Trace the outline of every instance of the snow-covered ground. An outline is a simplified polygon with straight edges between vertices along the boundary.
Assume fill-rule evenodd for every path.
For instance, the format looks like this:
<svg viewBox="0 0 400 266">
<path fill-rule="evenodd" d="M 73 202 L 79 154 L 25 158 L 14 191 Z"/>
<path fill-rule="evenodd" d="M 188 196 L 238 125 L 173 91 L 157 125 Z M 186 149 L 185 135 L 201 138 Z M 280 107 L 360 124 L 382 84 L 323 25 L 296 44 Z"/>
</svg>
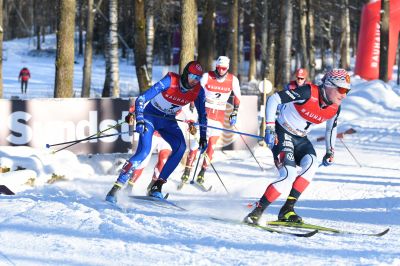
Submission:
<svg viewBox="0 0 400 266">
<path fill-rule="evenodd" d="M 216 217 L 240 220 L 252 209 L 246 206 L 258 200 L 268 184 L 278 176 L 270 152 L 266 147 L 255 147 L 254 154 L 263 167 L 263 172 L 248 151 L 224 152 L 218 151 L 215 156 L 214 165 L 228 190 L 227 194 L 218 178 L 211 168 L 206 174 L 206 184 L 214 186 L 211 192 L 203 193 L 189 184 L 180 191 L 176 190 L 184 166 L 179 166 L 164 187 L 164 192 L 170 192 L 170 200 L 189 210 L 181 211 L 157 206 L 150 202 L 129 199 L 128 194 L 144 195 L 152 174 L 155 155 L 132 191 L 125 191 L 118 196 L 122 211 L 105 202 L 104 198 L 118 174 L 118 166 L 129 154 L 103 154 L 87 156 L 77 156 L 66 150 L 52 155 L 49 150 L 32 149 L 28 147 L 0 147 L 1 167 L 9 166 L 14 170 L 18 167 L 27 169 L 0 174 L 0 184 L 5 184 L 17 193 L 13 196 L 0 195 L 0 265 L 251 265 L 400 265 L 400 133 L 400 102 L 399 89 L 393 82 L 388 84 L 377 81 L 367 82 L 353 77 L 352 91 L 344 102 L 338 132 L 354 129 L 357 133 L 346 135 L 342 142 L 338 138 L 336 148 L 336 165 L 320 168 L 314 180 L 300 198 L 296 211 L 308 222 L 358 232 L 377 232 L 390 227 L 390 232 L 382 237 L 318 233 L 309 239 L 271 233 L 243 225 L 226 223 L 209 218 Z M 10 89 L 20 92 L 16 80 L 21 60 L 25 61 L 31 70 L 33 78 L 28 93 L 35 97 L 52 96 L 52 87 L 45 79 L 54 77 L 53 58 L 31 57 L 21 52 L 28 44 L 20 41 L 7 43 L 8 57 L 4 67 L 5 95 L 15 95 Z M 310 138 L 315 145 L 320 160 L 324 154 L 324 143 L 315 141 L 324 133 L 324 124 L 312 131 Z M 268 208 L 264 216 L 264 220 L 274 220 L 285 197 L 283 196 Z M 53 174 L 65 176 L 65 180 L 46 184 Z M 133 66 L 121 63 L 121 73 L 134 72 Z M 100 59 L 94 73 L 100 77 L 104 68 Z M 20 185 L 28 178 L 35 178 L 35 186 Z M 35 93 L 34 82 L 42 84 Z M 161 77 L 162 68 L 154 75 Z M 18 69 L 11 69 L 14 63 Z"/>
</svg>

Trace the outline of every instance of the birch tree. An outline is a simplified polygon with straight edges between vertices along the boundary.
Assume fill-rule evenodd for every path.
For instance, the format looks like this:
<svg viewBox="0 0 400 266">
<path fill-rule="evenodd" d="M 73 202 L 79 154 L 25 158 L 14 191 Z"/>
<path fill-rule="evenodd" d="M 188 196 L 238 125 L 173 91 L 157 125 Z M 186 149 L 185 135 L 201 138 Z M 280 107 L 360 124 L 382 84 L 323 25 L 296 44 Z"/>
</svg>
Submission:
<svg viewBox="0 0 400 266">
<path fill-rule="evenodd" d="M 146 62 L 149 80 L 151 83 L 152 77 L 153 55 L 154 45 L 154 34 L 155 30 L 154 25 L 154 0 L 147 0 L 146 17 L 146 39 L 147 43 L 146 52 Z"/>
<path fill-rule="evenodd" d="M 57 36 L 57 46 L 55 66 L 55 83 L 54 98 L 62 98 L 73 97 L 73 79 L 74 57 L 74 38 L 75 16 L 75 10 L 76 4 L 75 0 L 59 0 L 57 12 L 58 17 Z"/>
<path fill-rule="evenodd" d="M 110 68 L 110 88 L 113 97 L 119 97 L 120 93 L 119 84 L 119 65 L 118 42 L 118 0 L 109 0 L 109 35 L 108 39 L 109 45 L 109 49 L 108 54 L 109 52 Z"/>
<path fill-rule="evenodd" d="M 230 68 L 229 72 L 236 76 L 238 75 L 238 1 L 240 0 L 231 0 L 230 3 L 230 17 L 229 24 L 230 34 L 229 38 L 230 50 Z"/>
</svg>

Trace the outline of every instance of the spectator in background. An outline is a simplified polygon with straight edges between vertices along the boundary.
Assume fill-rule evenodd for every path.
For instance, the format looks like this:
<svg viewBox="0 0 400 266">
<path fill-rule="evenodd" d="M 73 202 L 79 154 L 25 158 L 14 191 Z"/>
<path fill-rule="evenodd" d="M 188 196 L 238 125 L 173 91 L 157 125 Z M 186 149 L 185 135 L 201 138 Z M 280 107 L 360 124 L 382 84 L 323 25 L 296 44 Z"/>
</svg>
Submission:
<svg viewBox="0 0 400 266">
<path fill-rule="evenodd" d="M 25 93 L 25 95 L 27 91 L 28 81 L 29 80 L 31 76 L 30 77 L 30 72 L 28 68 L 27 67 L 23 67 L 20 71 L 18 79 L 21 83 L 21 93 Z"/>
<path fill-rule="evenodd" d="M 284 88 L 284 90 L 292 90 L 304 85 L 309 84 L 311 84 L 311 82 L 306 81 L 308 76 L 308 74 L 307 70 L 303 68 L 300 68 L 296 70 L 295 75 L 296 79 L 289 82 Z"/>
</svg>

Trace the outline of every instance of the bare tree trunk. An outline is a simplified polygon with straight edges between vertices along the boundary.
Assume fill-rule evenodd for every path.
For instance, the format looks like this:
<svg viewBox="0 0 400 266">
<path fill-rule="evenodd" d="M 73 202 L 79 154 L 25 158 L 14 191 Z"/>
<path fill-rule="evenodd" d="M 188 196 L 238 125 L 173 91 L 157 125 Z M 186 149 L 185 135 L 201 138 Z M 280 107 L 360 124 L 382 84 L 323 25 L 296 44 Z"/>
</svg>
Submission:
<svg viewBox="0 0 400 266">
<path fill-rule="evenodd" d="M 36 37 L 36 50 L 40 51 L 41 49 L 41 17 L 39 14 L 39 0 L 33 0 L 33 4 L 34 8 L 33 9 L 34 25 L 34 29 Z"/>
<path fill-rule="evenodd" d="M 341 62 L 340 66 L 341 68 L 349 70 L 350 68 L 350 22 L 348 4 L 348 0 L 342 0 L 341 11 L 342 9 L 341 16 L 341 25 L 342 30 L 341 35 Z"/>
<path fill-rule="evenodd" d="M 146 36 L 147 39 L 146 57 L 147 68 L 148 72 L 149 80 L 151 83 L 152 77 L 153 55 L 154 45 L 154 31 L 155 33 L 154 24 L 154 0 L 147 0 L 146 17 Z"/>
<path fill-rule="evenodd" d="M 281 45 L 279 61 L 278 65 L 280 69 L 277 73 L 281 73 L 281 79 L 279 79 L 280 86 L 282 86 L 286 83 L 290 81 L 290 77 L 291 55 L 292 31 L 293 11 L 292 4 L 292 0 L 284 0 L 282 6 L 281 5 L 282 11 L 282 16 L 284 23 L 283 29 L 280 34 L 280 41 Z"/>
<path fill-rule="evenodd" d="M 143 0 L 135 0 L 134 9 L 134 54 L 136 74 L 137 76 L 140 92 L 141 93 L 147 90 L 150 85 L 151 85 L 151 81 L 148 74 L 146 58 L 146 29 L 145 8 L 145 4 Z"/>
<path fill-rule="evenodd" d="M 84 0 L 79 0 L 78 7 L 78 19 L 79 35 L 78 44 L 78 54 L 81 55 L 83 54 L 83 29 L 84 19 L 83 12 Z"/>
<path fill-rule="evenodd" d="M 315 52 L 316 50 L 314 42 L 315 40 L 315 32 L 314 19 L 314 15 L 313 0 L 307 0 L 307 11 L 308 9 L 307 17 L 309 37 L 308 42 L 308 51 L 307 49 L 308 54 L 309 66 L 308 64 L 309 72 L 309 76 L 312 80 L 313 79 L 315 75 L 315 65 L 316 67 Z"/>
<path fill-rule="evenodd" d="M 84 97 L 90 97 L 91 82 L 92 64 L 92 59 L 93 49 L 92 45 L 93 41 L 94 14 L 93 9 L 93 0 L 87 0 L 87 22 L 86 35 L 85 46 L 84 63 L 83 70 L 82 89 L 81 96 Z"/>
<path fill-rule="evenodd" d="M 255 56 L 256 38 L 255 27 L 256 7 L 256 2 L 257 1 L 253 0 L 251 2 L 251 17 L 249 27 L 250 25 L 250 52 L 249 65 L 248 80 L 250 81 L 255 79 L 256 77 L 256 60 Z"/>
<path fill-rule="evenodd" d="M 63 0 L 58 2 L 58 13 L 57 46 L 55 66 L 56 66 L 55 79 L 55 85 L 54 98 L 62 98 L 73 97 L 73 78 L 74 56 L 74 38 L 75 16 L 75 10 L 76 4 L 75 0 Z"/>
<path fill-rule="evenodd" d="M 300 57 L 301 67 L 305 68 L 308 64 L 307 49 L 307 39 L 306 35 L 307 29 L 307 5 L 306 0 L 299 0 L 300 4 L 299 7 L 300 11 L 299 14 L 299 18 L 300 22 L 299 25 L 300 39 L 299 37 Z"/>
<path fill-rule="evenodd" d="M 199 41 L 202 45 L 198 46 L 198 59 L 204 70 L 204 71 L 208 71 L 212 69 L 212 67 L 215 55 L 214 56 L 215 50 L 215 10 L 216 6 L 215 4 L 215 0 L 206 0 L 205 3 L 202 23 L 199 28 Z"/>
<path fill-rule="evenodd" d="M 262 25 L 265 25 L 262 27 L 261 38 L 261 78 L 263 79 L 268 77 L 266 75 L 268 66 L 267 67 L 268 55 L 268 41 L 269 21 L 268 10 L 269 12 L 268 4 L 268 0 L 264 0 L 263 2 L 262 11 Z"/>
<path fill-rule="evenodd" d="M 383 82 L 387 82 L 389 78 L 388 75 L 388 61 L 389 33 L 389 4 L 390 0 L 381 0 L 381 16 L 380 39 L 380 48 L 379 79 L 385 81 Z"/>
<path fill-rule="evenodd" d="M 3 98 L 3 0 L 0 0 L 0 98 Z"/>
<path fill-rule="evenodd" d="M 245 59 L 244 56 L 244 35 L 243 31 L 244 19 L 244 12 L 243 8 L 240 8 L 239 11 L 239 20 L 238 29 L 239 27 L 238 34 L 239 34 L 238 45 L 239 54 L 238 61 L 238 74 L 237 76 L 239 80 L 240 82 L 242 78 L 243 67 Z M 243 0 L 240 1 L 243 3 Z"/>
<path fill-rule="evenodd" d="M 195 0 L 181 0 L 182 11 L 181 16 L 181 44 L 180 59 L 179 68 L 181 73 L 188 62 L 194 59 L 196 38 L 197 18 L 197 5 Z"/>
<path fill-rule="evenodd" d="M 230 3 L 231 3 L 230 8 L 230 19 L 229 23 L 230 33 L 229 39 L 230 47 L 230 73 L 231 73 L 236 76 L 238 75 L 238 1 L 240 0 L 231 0 Z"/>
<path fill-rule="evenodd" d="M 112 91 L 112 97 L 119 97 L 120 93 L 119 84 L 119 64 L 118 41 L 118 0 L 110 0 L 109 3 L 109 38 L 110 48 L 109 52 L 110 56 L 110 88 Z"/>
</svg>

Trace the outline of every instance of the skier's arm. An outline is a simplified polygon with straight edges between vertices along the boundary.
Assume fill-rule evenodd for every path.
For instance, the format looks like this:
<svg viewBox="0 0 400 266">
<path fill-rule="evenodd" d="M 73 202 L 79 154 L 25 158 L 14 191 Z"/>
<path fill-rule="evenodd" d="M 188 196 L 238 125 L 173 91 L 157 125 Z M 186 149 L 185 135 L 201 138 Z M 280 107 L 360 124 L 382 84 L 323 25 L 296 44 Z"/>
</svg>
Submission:
<svg viewBox="0 0 400 266">
<path fill-rule="evenodd" d="M 335 116 L 326 122 L 325 142 L 326 148 L 326 152 L 329 152 L 334 150 L 336 140 L 337 132 L 337 122 L 340 111 L 340 105 L 338 111 Z"/>
<path fill-rule="evenodd" d="M 205 104 L 206 100 L 205 93 L 203 87 L 202 87 L 199 92 L 198 96 L 195 101 L 195 105 L 197 110 L 199 124 L 206 125 L 207 125 L 207 116 L 205 108 Z M 206 138 L 206 136 L 207 128 L 204 126 L 200 126 L 200 136 Z"/>
<path fill-rule="evenodd" d="M 170 87 L 171 82 L 171 78 L 169 74 L 168 74 L 165 76 L 159 81 L 152 86 L 146 91 L 142 94 L 136 99 L 135 105 L 138 106 L 138 102 L 140 105 L 140 103 L 144 105 L 146 103 L 156 96 L 158 94 L 166 90 Z"/>
</svg>

